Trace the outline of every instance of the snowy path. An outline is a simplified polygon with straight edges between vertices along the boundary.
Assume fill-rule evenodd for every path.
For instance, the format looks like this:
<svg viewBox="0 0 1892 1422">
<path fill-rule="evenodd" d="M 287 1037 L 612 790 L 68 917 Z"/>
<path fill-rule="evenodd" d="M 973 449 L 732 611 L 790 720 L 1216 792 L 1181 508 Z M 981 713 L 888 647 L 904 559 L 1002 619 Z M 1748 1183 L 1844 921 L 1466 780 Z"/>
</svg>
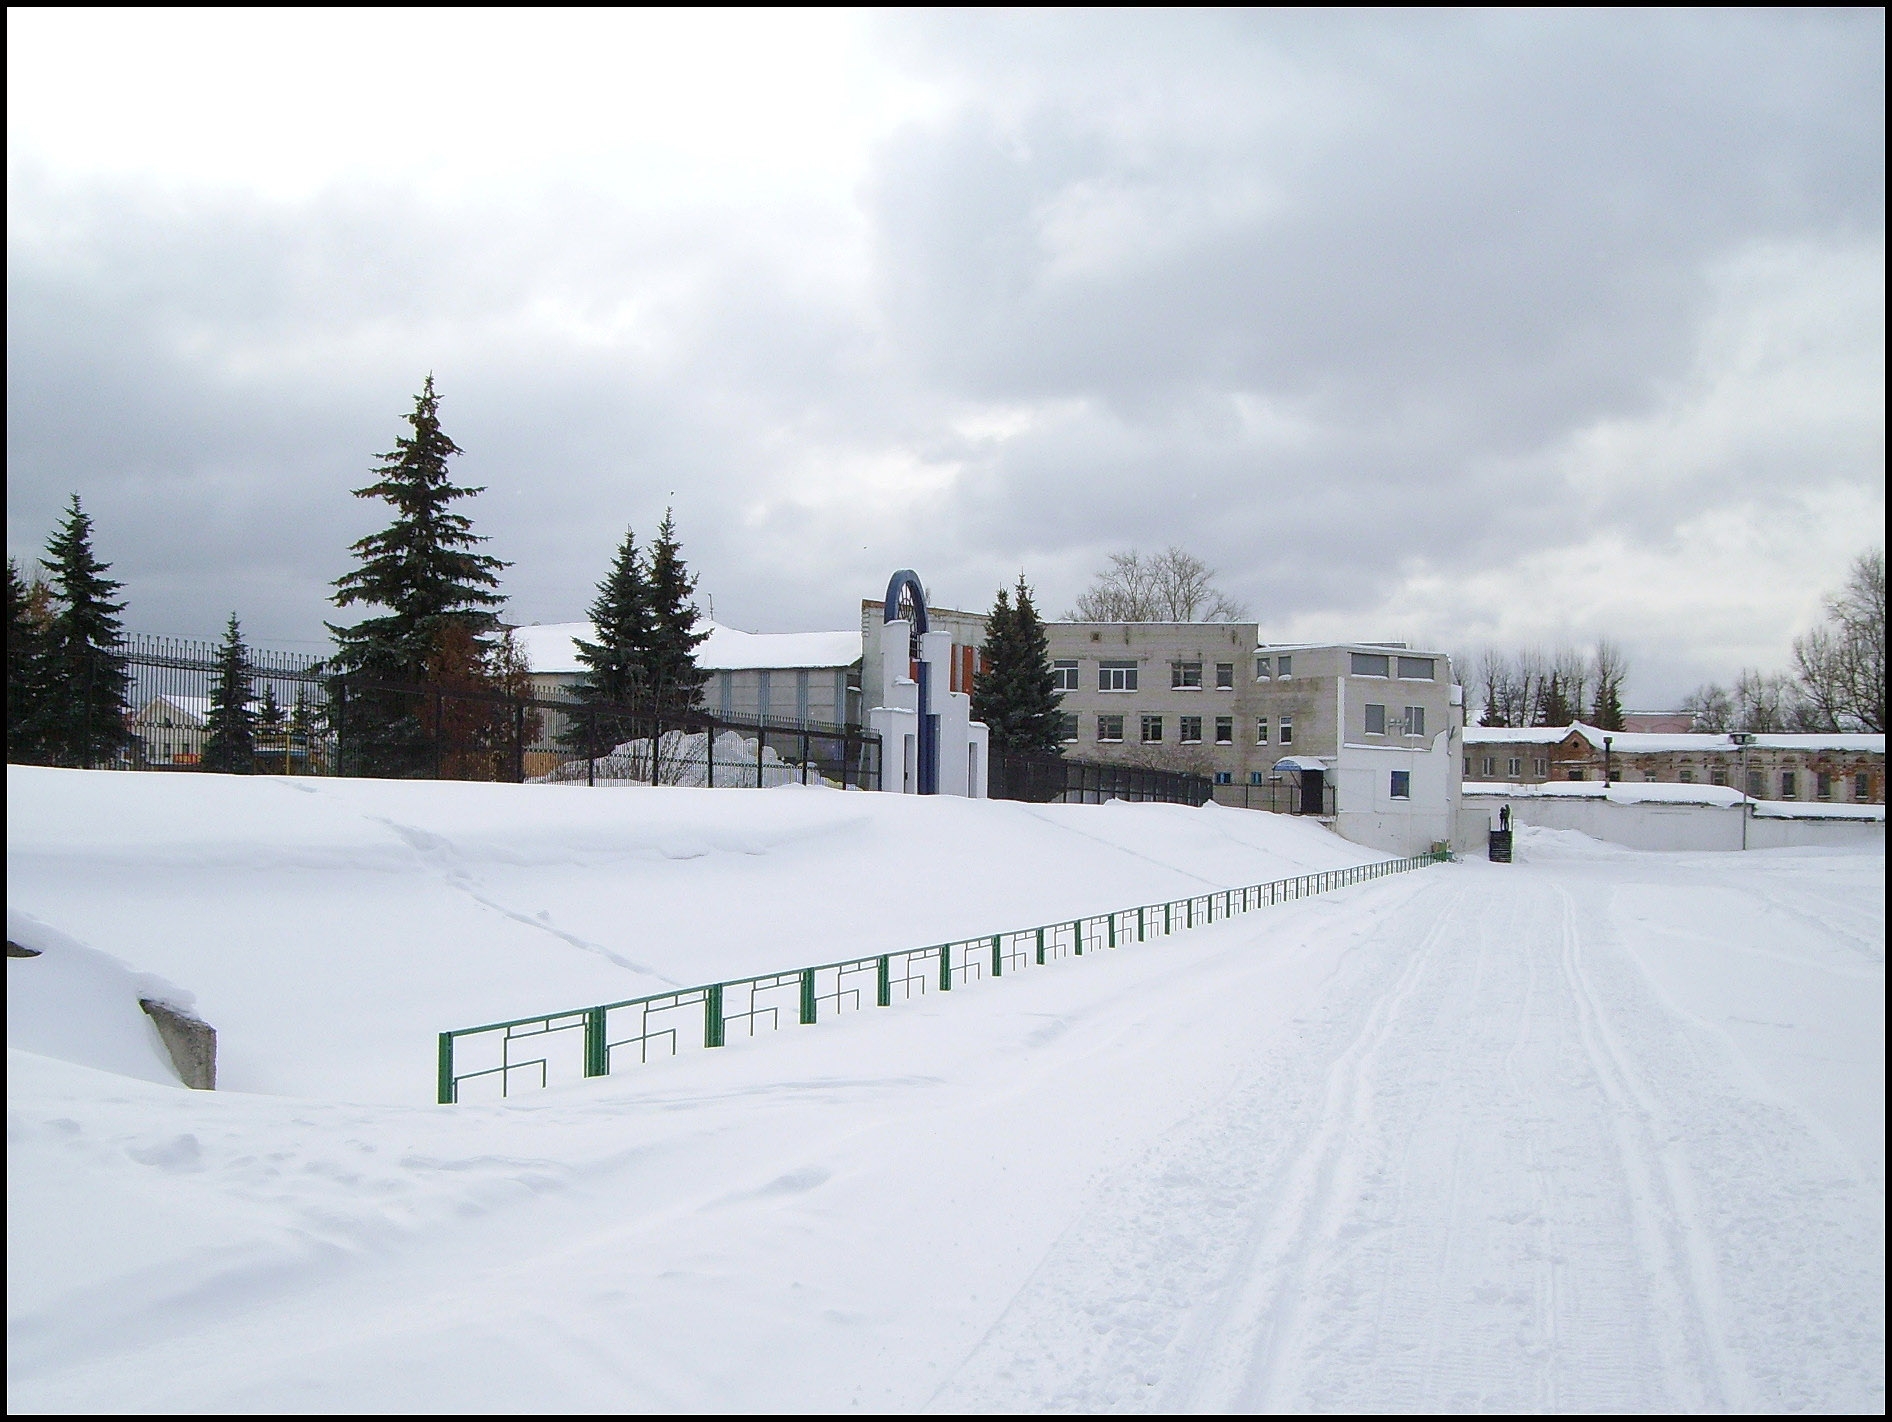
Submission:
<svg viewBox="0 0 1892 1422">
<path fill-rule="evenodd" d="M 11 1408 L 900 1410 L 1881 1409 L 1884 1401 L 1883 864 L 1873 855 L 1644 856 L 1542 835 L 1511 870 L 1475 863 L 1422 871 L 1132 949 L 503 1108 L 428 1109 L 182 1092 L 10 1053 L 9 1400 Z"/>
<path fill-rule="evenodd" d="M 1219 1109 L 1173 1133 L 1122 1179 L 1113 1207 L 1067 1235 L 939 1399 L 940 1406 L 1193 1410 L 1742 1410 L 1878 1404 L 1883 1388 L 1883 1156 L 1863 1162 L 1814 1111 L 1784 1095 L 1711 1022 L 1661 994 L 1616 933 L 1609 877 L 1566 872 L 1482 873 L 1476 889 L 1430 877 L 1398 911 L 1400 953 L 1380 953 L 1292 1049 L 1300 1063 L 1269 1062 Z M 1656 862 L 1649 879 L 1671 872 L 1718 893 L 1723 921 L 1777 916 L 1777 896 L 1744 889 L 1735 866 Z M 1816 967 L 1846 983 L 1882 985 L 1883 944 L 1860 934 L 1856 953 Z M 1723 946 L 1781 961 L 1781 948 L 1763 940 Z M 1862 1085 L 1882 1104 L 1882 1071 Z M 1130 1288 L 1098 1288 L 1109 1273 Z"/>
</svg>

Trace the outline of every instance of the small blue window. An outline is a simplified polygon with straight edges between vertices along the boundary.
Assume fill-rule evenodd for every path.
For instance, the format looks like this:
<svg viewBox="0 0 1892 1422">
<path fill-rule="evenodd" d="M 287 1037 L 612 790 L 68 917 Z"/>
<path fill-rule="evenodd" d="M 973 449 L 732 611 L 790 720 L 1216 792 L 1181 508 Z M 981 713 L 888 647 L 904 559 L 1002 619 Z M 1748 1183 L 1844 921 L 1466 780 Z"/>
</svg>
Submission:
<svg viewBox="0 0 1892 1422">
<path fill-rule="evenodd" d="M 1391 783 L 1390 796 L 1395 799 L 1410 799 L 1410 772 L 1401 770 L 1390 771 Z"/>
<path fill-rule="evenodd" d="M 1218 785 L 1227 785 L 1232 784 L 1232 773 L 1225 771 L 1219 771 L 1214 773 L 1214 783 Z"/>
<path fill-rule="evenodd" d="M 1249 772 L 1249 784 L 1257 786 L 1264 784 L 1265 782 L 1264 772 L 1259 770 L 1253 770 Z"/>
</svg>

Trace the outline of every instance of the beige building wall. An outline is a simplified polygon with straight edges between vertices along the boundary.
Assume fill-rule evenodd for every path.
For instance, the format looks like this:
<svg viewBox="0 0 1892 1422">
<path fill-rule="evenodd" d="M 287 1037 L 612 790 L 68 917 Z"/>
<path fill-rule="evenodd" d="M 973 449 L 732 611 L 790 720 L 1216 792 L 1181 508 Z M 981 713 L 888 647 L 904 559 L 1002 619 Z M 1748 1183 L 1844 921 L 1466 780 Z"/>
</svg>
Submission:
<svg viewBox="0 0 1892 1422">
<path fill-rule="evenodd" d="M 1641 750 L 1635 746 L 1635 732 L 1612 737 L 1608 770 L 1617 782 L 1718 785 L 1743 790 L 1763 800 L 1885 803 L 1884 751 L 1843 744 L 1867 739 L 1858 736 L 1840 737 L 1841 744 L 1820 744 L 1821 736 L 1762 736 L 1743 753 L 1737 746 L 1711 744 L 1722 737 L 1699 736 L 1704 745 L 1686 749 Z M 1479 741 L 1479 727 L 1468 731 L 1462 767 L 1466 782 L 1535 784 L 1547 781 L 1603 781 L 1606 769 L 1604 748 L 1574 726 L 1548 741 Z"/>
</svg>

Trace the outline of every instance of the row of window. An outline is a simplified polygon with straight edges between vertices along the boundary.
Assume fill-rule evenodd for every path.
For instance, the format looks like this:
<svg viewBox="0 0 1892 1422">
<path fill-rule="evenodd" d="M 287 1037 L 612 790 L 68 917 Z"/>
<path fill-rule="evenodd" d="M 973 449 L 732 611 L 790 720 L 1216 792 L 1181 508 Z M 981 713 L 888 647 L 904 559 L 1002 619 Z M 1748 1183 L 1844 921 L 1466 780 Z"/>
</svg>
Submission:
<svg viewBox="0 0 1892 1422">
<path fill-rule="evenodd" d="M 1436 659 L 1428 658 L 1353 653 L 1350 663 L 1353 676 L 1391 678 L 1396 671 L 1400 680 L 1436 680 Z M 1134 692 L 1139 687 L 1139 663 L 1134 660 L 1103 660 L 1099 662 L 1098 690 L 1108 692 Z M 1202 689 L 1205 664 L 1201 660 L 1170 662 L 1171 690 Z M 1256 656 L 1255 675 L 1256 680 L 1292 679 L 1292 655 Z M 1061 691 L 1079 690 L 1079 661 L 1072 658 L 1053 661 L 1054 688 Z M 1231 662 L 1214 663 L 1214 685 L 1217 690 L 1232 690 L 1235 683 L 1235 664 Z"/>
<path fill-rule="evenodd" d="M 1103 715 L 1095 716 L 1096 740 L 1100 743 L 1118 743 L 1124 740 L 1125 715 Z M 1204 716 L 1179 716 L 1178 721 L 1178 742 L 1184 744 L 1203 743 Z M 1161 743 L 1165 738 L 1165 717 L 1161 715 L 1142 715 L 1140 719 L 1140 740 L 1144 743 Z M 1231 746 L 1234 742 L 1234 717 L 1222 716 L 1213 719 L 1214 744 Z M 1080 738 L 1080 717 L 1074 713 L 1065 713 L 1060 718 L 1060 739 L 1073 744 Z M 1293 718 L 1283 717 L 1278 723 L 1278 744 L 1293 744 Z M 1270 745 L 1270 718 L 1257 718 L 1255 745 Z"/>
<path fill-rule="evenodd" d="M 1354 676 L 1391 678 L 1396 672 L 1399 679 L 1431 681 L 1436 679 L 1436 659 L 1429 658 L 1375 654 L 1351 653 L 1350 670 Z"/>
<path fill-rule="evenodd" d="M 1136 692 L 1139 688 L 1140 664 L 1134 660 L 1104 660 L 1099 662 L 1097 689 L 1102 692 Z M 1204 687 L 1204 662 L 1198 661 L 1171 661 L 1171 690 L 1198 690 Z M 1075 658 L 1053 662 L 1054 689 L 1061 691 L 1079 691 L 1079 663 Z M 1291 677 L 1291 657 L 1256 657 L 1256 676 L 1258 680 Z M 1235 683 L 1235 663 L 1214 663 L 1214 687 L 1219 690 L 1233 690 Z"/>
<path fill-rule="evenodd" d="M 1815 799 L 1832 801 L 1846 777 L 1817 771 L 1814 776 Z M 1795 770 L 1779 771 L 1779 799 L 1797 800 L 1799 792 L 1799 776 Z M 1746 794 L 1757 799 L 1766 798 L 1766 776 L 1764 771 L 1751 769 L 1747 773 Z M 1854 801 L 1864 802 L 1868 799 L 1870 787 L 1868 774 L 1860 773 L 1852 776 Z M 1523 758 L 1511 757 L 1505 761 L 1505 774 L 1514 780 L 1522 774 Z M 1710 769 L 1710 784 L 1725 787 L 1730 783 L 1726 768 L 1715 767 Z M 1548 758 L 1532 758 L 1533 774 L 1541 779 L 1548 776 Z M 1496 776 L 1498 757 L 1482 757 L 1482 770 L 1485 777 Z M 1695 771 L 1689 767 L 1678 770 L 1679 783 L 1695 784 Z M 1567 773 L 1570 780 L 1586 779 L 1584 767 L 1573 767 Z M 1471 774 L 1472 762 L 1469 756 L 1465 762 L 1466 775 Z"/>
<path fill-rule="evenodd" d="M 1406 706 L 1402 718 L 1390 724 L 1392 733 L 1398 735 L 1425 736 L 1425 712 L 1423 707 Z M 1365 707 L 1365 732 L 1370 735 L 1386 735 L 1390 731 L 1386 705 L 1368 703 Z"/>
</svg>

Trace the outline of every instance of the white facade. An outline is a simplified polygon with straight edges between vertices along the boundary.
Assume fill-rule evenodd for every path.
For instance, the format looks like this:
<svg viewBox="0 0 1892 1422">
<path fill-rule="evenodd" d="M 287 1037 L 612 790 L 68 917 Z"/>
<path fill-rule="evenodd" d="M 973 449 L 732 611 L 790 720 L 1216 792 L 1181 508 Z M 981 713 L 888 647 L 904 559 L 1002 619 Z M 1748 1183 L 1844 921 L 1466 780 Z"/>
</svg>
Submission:
<svg viewBox="0 0 1892 1422">
<path fill-rule="evenodd" d="M 928 713 L 937 718 L 938 738 L 937 793 L 983 799 L 987 796 L 987 727 L 971 719 L 969 693 L 952 690 L 953 632 L 932 630 L 914 639 L 911 621 L 896 620 L 882 624 L 877 649 L 877 666 L 863 668 L 864 689 L 873 703 L 868 712 L 868 726 L 882 736 L 882 789 L 909 794 L 921 792 L 920 686 L 911 654 L 915 640 L 928 682 Z"/>
<path fill-rule="evenodd" d="M 861 670 L 861 686 L 868 701 L 867 726 L 880 733 L 880 789 L 905 794 L 953 794 L 983 801 L 988 791 L 986 725 L 972 719 L 971 686 L 959 691 L 960 652 L 954 648 L 954 629 L 931 629 L 918 577 L 902 568 L 888 585 L 878 624 L 863 637 L 872 650 Z M 927 784 L 925 719 L 932 719 L 936 761 L 932 787 Z M 913 618 L 892 615 L 904 593 L 912 599 Z M 917 623 L 928 632 L 913 633 Z"/>
</svg>

